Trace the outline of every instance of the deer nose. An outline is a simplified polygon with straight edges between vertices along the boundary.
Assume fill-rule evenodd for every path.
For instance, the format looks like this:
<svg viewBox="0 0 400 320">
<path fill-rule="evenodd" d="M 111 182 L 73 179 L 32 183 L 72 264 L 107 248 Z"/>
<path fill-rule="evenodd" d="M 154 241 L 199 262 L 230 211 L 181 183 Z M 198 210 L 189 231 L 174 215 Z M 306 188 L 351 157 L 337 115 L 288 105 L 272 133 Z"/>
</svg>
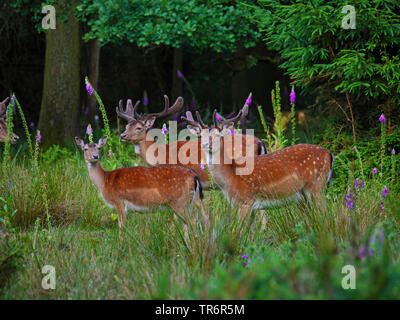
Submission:
<svg viewBox="0 0 400 320">
<path fill-rule="evenodd" d="M 92 156 L 94 160 L 98 160 L 99 158 L 99 156 L 98 155 L 94 155 Z"/>
<path fill-rule="evenodd" d="M 120 135 L 120 139 L 123 140 L 127 137 L 127 135 L 123 133 Z"/>
</svg>

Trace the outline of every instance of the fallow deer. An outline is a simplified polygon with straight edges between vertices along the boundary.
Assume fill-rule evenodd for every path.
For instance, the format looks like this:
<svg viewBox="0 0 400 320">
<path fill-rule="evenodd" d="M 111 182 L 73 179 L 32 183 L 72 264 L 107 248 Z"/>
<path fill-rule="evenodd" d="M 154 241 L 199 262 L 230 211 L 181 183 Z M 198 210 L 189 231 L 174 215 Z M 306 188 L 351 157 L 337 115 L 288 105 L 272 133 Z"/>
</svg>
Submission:
<svg viewBox="0 0 400 320">
<path fill-rule="evenodd" d="M 282 205 L 286 201 L 308 198 L 319 198 L 324 187 L 331 178 L 334 162 L 334 158 L 330 151 L 320 146 L 308 144 L 297 144 L 272 153 L 253 157 L 245 157 L 233 150 L 233 163 L 224 163 L 226 150 L 221 133 L 223 129 L 219 124 L 215 116 L 217 111 L 214 111 L 214 126 L 210 128 L 206 127 L 199 121 L 189 121 L 190 125 L 196 127 L 201 133 L 202 149 L 207 155 L 207 163 L 212 177 L 215 183 L 223 192 L 225 196 L 232 206 L 238 206 L 241 221 L 245 218 L 247 213 L 253 210 L 273 207 Z M 237 174 L 240 169 L 245 169 L 244 162 L 253 161 L 252 171 L 243 170 L 241 175 Z M 230 124 L 226 123 L 227 129 L 233 126 L 234 120 Z"/>
<path fill-rule="evenodd" d="M 8 132 L 6 120 L 6 114 L 7 108 L 6 103 L 8 102 L 9 98 L 7 97 L 6 99 L 1 102 L 0 103 L 0 142 L 7 142 Z M 19 140 L 19 138 L 14 132 L 11 138 L 11 143 L 14 144 Z"/>
<path fill-rule="evenodd" d="M 128 121 L 125 131 L 120 136 L 121 141 L 131 142 L 135 144 L 135 150 L 146 164 L 153 166 L 159 164 L 160 159 L 166 163 L 179 165 L 188 167 L 194 170 L 198 175 L 204 189 L 209 188 L 210 184 L 207 172 L 203 166 L 205 154 L 201 152 L 201 142 L 198 138 L 186 141 L 175 141 L 165 146 L 165 149 L 158 148 L 166 153 L 161 156 L 157 153 L 148 152 L 153 150 L 156 142 L 147 133 L 152 127 L 156 119 L 177 113 L 183 106 L 183 100 L 180 96 L 173 106 L 169 107 L 169 98 L 164 94 L 165 106 L 163 111 L 159 113 L 144 114 L 140 114 L 136 111 L 141 101 L 136 102 L 135 106 L 133 106 L 131 100 L 127 100 L 126 110 L 123 110 L 121 99 L 116 110 L 118 116 Z M 249 141 L 250 146 L 256 149 L 259 153 L 260 145 L 252 145 Z M 191 118 L 192 116 L 190 112 L 186 114 Z"/>
<path fill-rule="evenodd" d="M 202 187 L 198 177 L 194 171 L 189 168 L 173 165 L 169 165 L 150 167 L 143 167 L 121 168 L 110 171 L 104 171 L 101 166 L 99 161 L 100 149 L 106 144 L 107 136 L 105 136 L 96 143 L 91 143 L 85 144 L 82 139 L 75 137 L 76 144 L 84 151 L 84 157 L 89 173 L 90 178 L 93 183 L 100 193 L 105 203 L 111 207 L 116 209 L 118 213 L 118 225 L 121 230 L 127 210 L 142 211 L 148 211 L 162 205 L 168 205 L 174 210 L 176 215 L 186 223 L 188 218 L 184 216 L 186 208 L 193 202 L 196 207 L 200 208 L 203 217 L 205 217 L 202 204 Z"/>
</svg>

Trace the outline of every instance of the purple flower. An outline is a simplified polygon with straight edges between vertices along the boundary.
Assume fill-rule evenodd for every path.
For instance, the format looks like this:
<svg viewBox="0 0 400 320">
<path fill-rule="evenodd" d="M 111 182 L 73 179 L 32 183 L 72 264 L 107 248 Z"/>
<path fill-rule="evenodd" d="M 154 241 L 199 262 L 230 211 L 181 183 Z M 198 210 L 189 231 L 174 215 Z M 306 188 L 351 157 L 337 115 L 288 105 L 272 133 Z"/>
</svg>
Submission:
<svg viewBox="0 0 400 320">
<path fill-rule="evenodd" d="M 99 120 L 99 116 L 97 115 L 96 116 L 95 114 L 94 119 L 96 122 Z"/>
<path fill-rule="evenodd" d="M 195 106 L 195 99 L 193 98 L 190 105 L 193 109 Z"/>
<path fill-rule="evenodd" d="M 392 154 L 394 157 L 396 153 L 394 147 L 392 150 Z"/>
<path fill-rule="evenodd" d="M 379 242 L 382 243 L 384 242 L 384 231 L 382 231 L 379 235 Z"/>
<path fill-rule="evenodd" d="M 216 118 L 218 121 L 222 121 L 222 120 L 221 116 L 217 113 L 216 114 Z"/>
<path fill-rule="evenodd" d="M 38 138 L 38 143 L 41 143 L 42 136 L 40 132 L 40 131 L 39 129 L 37 134 Z"/>
<path fill-rule="evenodd" d="M 235 133 L 234 129 L 230 129 L 231 136 L 232 135 L 236 134 Z"/>
<path fill-rule="evenodd" d="M 294 86 L 292 86 L 292 89 L 290 95 L 290 104 L 294 104 L 296 97 L 295 91 L 294 90 Z"/>
<path fill-rule="evenodd" d="M 173 116 L 173 120 L 176 121 L 178 121 L 178 114 L 177 114 Z"/>
<path fill-rule="evenodd" d="M 86 108 L 83 113 L 86 117 L 87 116 L 89 111 L 88 108 Z"/>
<path fill-rule="evenodd" d="M 252 102 L 252 93 L 250 93 L 245 103 L 246 105 L 250 106 L 250 105 Z"/>
<path fill-rule="evenodd" d="M 240 257 L 244 260 L 248 259 L 248 254 L 245 254 Z"/>
<path fill-rule="evenodd" d="M 12 182 L 8 182 L 7 184 L 6 191 L 8 191 L 10 187 L 11 183 Z"/>
<path fill-rule="evenodd" d="M 35 124 L 34 122 L 31 122 L 29 126 L 32 128 L 36 125 Z"/>
<path fill-rule="evenodd" d="M 92 135 L 93 131 L 90 124 L 87 126 L 86 133 L 88 135 Z"/>
<path fill-rule="evenodd" d="M 386 120 L 384 115 L 383 114 L 379 117 L 379 121 L 382 123 L 384 123 Z"/>
<path fill-rule="evenodd" d="M 356 151 L 356 148 L 354 147 L 351 149 L 354 151 Z"/>
<path fill-rule="evenodd" d="M 90 96 L 91 95 L 93 94 L 93 89 L 88 81 L 87 83 L 86 81 L 86 89 Z"/>
<path fill-rule="evenodd" d="M 360 257 L 361 259 L 365 259 L 366 255 L 366 246 L 363 244 L 360 249 Z"/>
<path fill-rule="evenodd" d="M 162 130 L 161 130 L 164 135 L 167 134 L 168 134 L 169 131 L 168 130 L 166 126 L 166 124 L 164 124 L 162 128 Z"/>
<path fill-rule="evenodd" d="M 109 159 L 110 158 L 112 157 L 112 153 L 110 151 L 108 154 Z"/>
<path fill-rule="evenodd" d="M 147 94 L 147 93 L 148 92 L 144 91 L 143 100 L 143 105 L 146 106 L 148 105 L 149 101 Z"/>
<path fill-rule="evenodd" d="M 372 172 L 374 176 L 377 172 L 377 169 L 375 167 Z"/>
<path fill-rule="evenodd" d="M 384 186 L 384 188 L 382 192 L 382 196 L 385 198 L 387 196 L 388 190 L 387 186 Z"/>
<path fill-rule="evenodd" d="M 179 69 L 177 72 L 178 79 L 179 78 L 183 78 L 184 75 L 183 74 Z"/>
<path fill-rule="evenodd" d="M 379 209 L 382 211 L 384 210 L 383 204 L 383 200 L 382 202 L 381 200 Z"/>
<path fill-rule="evenodd" d="M 371 256 L 373 256 L 373 252 L 372 249 L 368 248 L 368 252 L 369 256 L 373 257 Z"/>
<path fill-rule="evenodd" d="M 369 244 L 373 244 L 373 243 L 375 239 L 374 235 L 370 236 L 368 243 L 369 241 Z"/>
<path fill-rule="evenodd" d="M 357 178 L 355 181 L 355 188 L 358 188 L 359 187 L 359 183 Z"/>
<path fill-rule="evenodd" d="M 200 166 L 203 171 L 205 168 L 205 166 L 202 162 Z"/>
</svg>

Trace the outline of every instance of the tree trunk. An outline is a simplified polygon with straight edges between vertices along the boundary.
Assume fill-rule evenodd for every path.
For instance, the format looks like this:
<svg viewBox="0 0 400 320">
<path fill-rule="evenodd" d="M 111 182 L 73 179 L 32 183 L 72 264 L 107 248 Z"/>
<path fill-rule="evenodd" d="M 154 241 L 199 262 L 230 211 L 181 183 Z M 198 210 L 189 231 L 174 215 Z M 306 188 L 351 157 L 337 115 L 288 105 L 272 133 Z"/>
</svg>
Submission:
<svg viewBox="0 0 400 320">
<path fill-rule="evenodd" d="M 46 46 L 44 80 L 44 84 L 42 100 L 39 123 L 39 127 L 43 138 L 42 143 L 45 148 L 53 144 L 66 145 L 70 145 L 77 131 L 77 127 L 80 103 L 80 88 L 84 85 L 81 81 L 80 72 L 80 55 L 81 51 L 80 42 L 80 33 L 79 22 L 73 17 L 72 10 L 77 0 L 73 0 L 71 5 L 67 23 L 62 23 L 57 21 L 56 30 L 48 30 L 46 33 Z M 65 4 L 66 0 L 60 0 L 56 10 L 60 10 Z"/>
<path fill-rule="evenodd" d="M 177 72 L 178 70 L 182 71 L 183 61 L 183 48 L 182 47 L 178 48 L 174 48 L 173 51 L 173 70 L 171 100 L 174 101 L 177 97 L 182 96 L 183 88 L 183 81 L 178 77 Z"/>
</svg>

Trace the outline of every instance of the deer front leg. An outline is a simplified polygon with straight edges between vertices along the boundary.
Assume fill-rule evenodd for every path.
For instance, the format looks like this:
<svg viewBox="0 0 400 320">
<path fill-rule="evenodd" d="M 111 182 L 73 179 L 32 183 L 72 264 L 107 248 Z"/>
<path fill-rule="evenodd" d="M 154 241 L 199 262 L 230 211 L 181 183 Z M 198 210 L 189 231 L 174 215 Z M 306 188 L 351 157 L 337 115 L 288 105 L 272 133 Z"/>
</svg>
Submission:
<svg viewBox="0 0 400 320">
<path fill-rule="evenodd" d="M 120 230 L 122 230 L 122 228 L 124 221 L 126 217 L 124 204 L 122 203 L 118 203 L 116 206 L 116 207 L 118 214 L 118 225 Z"/>
</svg>

